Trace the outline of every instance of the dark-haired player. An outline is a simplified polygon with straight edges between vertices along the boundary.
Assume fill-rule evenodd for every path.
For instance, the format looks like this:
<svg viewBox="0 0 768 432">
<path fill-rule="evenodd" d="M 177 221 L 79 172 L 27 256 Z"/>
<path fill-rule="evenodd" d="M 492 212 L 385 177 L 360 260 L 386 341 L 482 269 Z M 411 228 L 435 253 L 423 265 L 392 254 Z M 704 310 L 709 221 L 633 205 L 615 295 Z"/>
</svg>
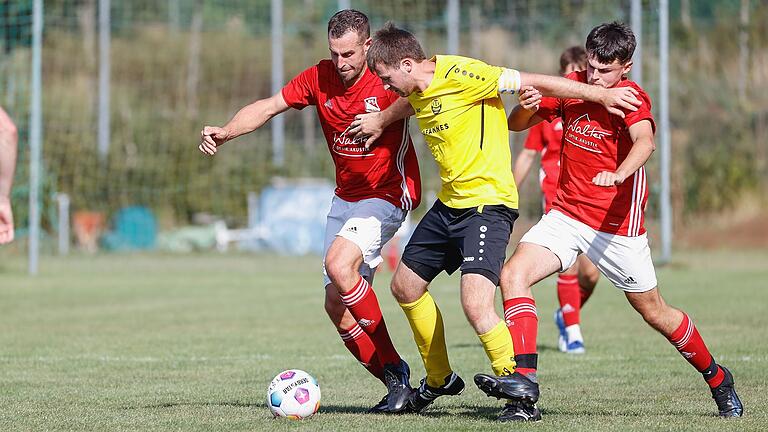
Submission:
<svg viewBox="0 0 768 432">
<path fill-rule="evenodd" d="M 615 22 L 595 27 L 588 35 L 585 46 L 588 54 L 588 70 L 569 74 L 568 79 L 604 88 L 635 88 L 643 104 L 623 118 L 609 113 L 601 106 L 578 99 L 543 98 L 536 90 L 528 89 L 519 96 L 521 103 L 510 115 L 509 124 L 513 130 L 523 130 L 543 120 L 563 119 L 564 132 L 559 181 L 553 208 L 524 235 L 513 256 L 504 266 L 501 283 L 505 309 L 523 311 L 510 317 L 514 331 L 517 366 L 515 374 L 499 377 L 480 373 L 474 378 L 478 386 L 490 396 L 510 399 L 502 420 L 536 420 L 542 417 L 535 404 L 539 397 L 537 378 L 537 317 L 531 287 L 541 279 L 571 266 L 579 254 L 585 254 L 616 287 L 623 290 L 628 301 L 650 326 L 665 336 L 694 368 L 699 371 L 710 388 L 721 417 L 735 417 L 743 415 L 743 407 L 734 389 L 734 378 L 727 369 L 717 364 L 689 316 L 683 312 L 668 305 L 660 295 L 644 226 L 644 212 L 648 194 L 644 165 L 654 150 L 654 122 L 648 95 L 635 83 L 625 78 L 632 66 L 632 57 L 636 44 L 634 34 L 625 24 Z"/>
</svg>

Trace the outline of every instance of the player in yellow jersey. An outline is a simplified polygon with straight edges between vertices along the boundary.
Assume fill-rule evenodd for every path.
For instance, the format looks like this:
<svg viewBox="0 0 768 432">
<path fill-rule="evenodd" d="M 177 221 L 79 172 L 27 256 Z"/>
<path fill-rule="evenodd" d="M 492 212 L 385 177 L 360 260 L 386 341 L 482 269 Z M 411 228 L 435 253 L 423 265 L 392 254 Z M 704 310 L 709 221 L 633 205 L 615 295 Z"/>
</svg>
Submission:
<svg viewBox="0 0 768 432">
<path fill-rule="evenodd" d="M 437 56 L 427 60 L 421 46 L 412 34 L 388 24 L 374 36 L 368 55 L 368 67 L 380 76 L 385 85 L 408 100 L 410 107 L 396 103 L 388 115 L 395 117 L 414 113 L 422 133 L 440 169 L 442 188 L 434 205 L 419 223 L 404 251 L 402 261 L 393 278 L 391 287 L 411 326 L 427 375 L 410 399 L 408 406 L 412 411 L 419 412 L 441 395 L 457 395 L 464 390 L 464 382 L 453 371 L 448 360 L 441 313 L 428 291 L 428 285 L 442 270 L 450 274 L 461 267 L 461 301 L 465 315 L 477 334 L 497 376 L 511 375 L 516 366 L 511 333 L 495 311 L 494 298 L 511 230 L 518 215 L 518 194 L 512 174 L 506 115 L 500 93 L 515 93 L 523 85 L 533 85 L 544 94 L 580 98 L 603 103 L 614 112 L 621 113 L 614 105 L 632 109 L 637 102 L 632 90 L 610 91 L 555 77 L 522 73 L 515 70 L 488 65 L 478 60 L 456 56 Z M 524 392 L 538 391 L 538 384 L 531 382 Z"/>
</svg>

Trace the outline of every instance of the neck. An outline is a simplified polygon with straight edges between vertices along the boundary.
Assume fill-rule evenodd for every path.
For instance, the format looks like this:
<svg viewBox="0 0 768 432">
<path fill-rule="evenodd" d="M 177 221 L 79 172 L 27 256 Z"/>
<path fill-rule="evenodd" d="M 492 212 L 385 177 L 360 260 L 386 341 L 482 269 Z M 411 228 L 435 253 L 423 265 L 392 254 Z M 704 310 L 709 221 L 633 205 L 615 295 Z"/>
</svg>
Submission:
<svg viewBox="0 0 768 432">
<path fill-rule="evenodd" d="M 342 80 L 344 84 L 345 88 L 349 88 L 353 86 L 358 82 L 361 80 L 365 73 L 366 69 L 367 68 L 363 68 L 360 73 L 353 78 L 351 80 L 347 81 Z"/>
<path fill-rule="evenodd" d="M 418 91 L 422 92 L 428 88 L 433 78 L 436 67 L 436 63 L 432 61 L 427 60 L 423 60 L 415 65 L 416 70 L 414 76 L 416 84 Z"/>
</svg>

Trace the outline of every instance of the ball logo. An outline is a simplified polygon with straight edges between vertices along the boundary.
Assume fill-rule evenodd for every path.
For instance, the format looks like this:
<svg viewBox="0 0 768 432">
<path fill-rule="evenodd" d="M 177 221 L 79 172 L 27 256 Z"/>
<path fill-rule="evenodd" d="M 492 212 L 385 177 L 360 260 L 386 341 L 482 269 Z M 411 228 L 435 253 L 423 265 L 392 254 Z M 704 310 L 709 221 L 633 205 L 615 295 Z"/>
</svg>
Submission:
<svg viewBox="0 0 768 432">
<path fill-rule="evenodd" d="M 441 110 L 442 106 L 441 102 L 439 98 L 435 98 L 437 99 L 433 99 L 430 106 L 433 113 L 435 115 L 439 114 Z"/>
<path fill-rule="evenodd" d="M 306 403 L 310 400 L 310 396 L 309 391 L 303 388 L 298 388 L 295 393 L 294 396 L 298 403 L 302 404 Z"/>
<path fill-rule="evenodd" d="M 281 379 L 284 380 L 293 378 L 295 376 L 295 372 L 291 371 L 287 371 L 283 373 L 280 376 Z"/>
</svg>

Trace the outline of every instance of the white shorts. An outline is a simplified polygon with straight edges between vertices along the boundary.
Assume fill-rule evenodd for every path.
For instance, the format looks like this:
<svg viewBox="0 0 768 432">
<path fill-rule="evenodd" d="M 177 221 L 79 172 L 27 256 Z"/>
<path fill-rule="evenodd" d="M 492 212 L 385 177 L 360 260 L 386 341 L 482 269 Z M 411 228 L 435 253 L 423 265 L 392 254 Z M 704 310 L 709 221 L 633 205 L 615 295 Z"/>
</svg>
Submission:
<svg viewBox="0 0 768 432">
<path fill-rule="evenodd" d="M 348 202 L 334 195 L 328 217 L 325 231 L 324 258 L 329 249 L 336 236 L 340 236 L 354 243 L 360 248 L 363 258 L 359 271 L 362 276 L 367 278 L 373 274 L 373 270 L 382 262 L 381 251 L 384 244 L 391 239 L 400 227 L 406 216 L 407 212 L 382 199 L 376 198 L 365 199 L 357 202 Z M 323 260 L 324 287 L 330 283 Z"/>
<path fill-rule="evenodd" d="M 561 263 L 560 271 L 564 271 L 574 264 L 579 254 L 584 253 L 616 287 L 628 292 L 644 292 L 657 287 L 657 281 L 646 234 L 634 237 L 623 236 L 601 232 L 569 217 L 556 210 L 551 210 L 521 238 L 520 242 L 536 244 L 547 248 L 557 256 Z"/>
</svg>

